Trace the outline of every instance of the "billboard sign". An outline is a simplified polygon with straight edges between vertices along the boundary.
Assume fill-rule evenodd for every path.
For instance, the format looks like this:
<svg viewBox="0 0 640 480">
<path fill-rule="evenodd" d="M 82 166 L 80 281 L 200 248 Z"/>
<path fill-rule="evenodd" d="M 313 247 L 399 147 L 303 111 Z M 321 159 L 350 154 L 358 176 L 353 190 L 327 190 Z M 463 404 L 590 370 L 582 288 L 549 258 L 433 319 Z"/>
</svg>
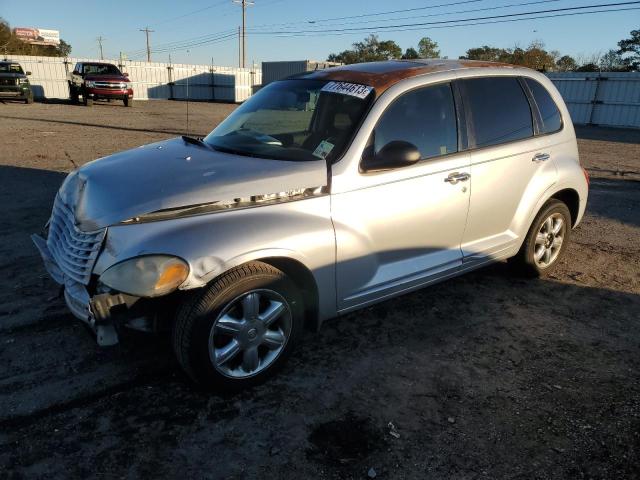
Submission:
<svg viewBox="0 0 640 480">
<path fill-rule="evenodd" d="M 34 28 L 18 27 L 13 30 L 16 37 L 25 42 L 38 45 L 60 45 L 60 35 L 58 30 L 42 29 Z"/>
</svg>

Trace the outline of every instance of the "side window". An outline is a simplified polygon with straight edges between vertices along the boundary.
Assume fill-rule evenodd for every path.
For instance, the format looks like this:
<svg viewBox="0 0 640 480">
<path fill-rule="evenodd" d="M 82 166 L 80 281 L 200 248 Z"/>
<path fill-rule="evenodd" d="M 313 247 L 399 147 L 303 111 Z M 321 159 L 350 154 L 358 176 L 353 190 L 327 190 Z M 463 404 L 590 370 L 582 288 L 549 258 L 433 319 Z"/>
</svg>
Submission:
<svg viewBox="0 0 640 480">
<path fill-rule="evenodd" d="M 542 124 L 540 127 L 540 134 L 554 133 L 562 129 L 562 120 L 561 115 L 557 106 L 544 86 L 535 80 L 529 78 L 525 78 L 525 81 L 530 89 L 541 116 Z"/>
<path fill-rule="evenodd" d="M 471 132 L 475 137 L 475 147 L 484 147 L 527 138 L 533 136 L 533 126 L 532 115 L 529 103 L 517 77 L 488 77 L 464 80 L 460 82 L 465 111 L 471 128 Z"/>
<path fill-rule="evenodd" d="M 374 130 L 374 150 L 377 154 L 388 142 L 401 140 L 408 142 L 416 146 L 420 152 L 423 159 L 430 158 L 458 151 L 457 140 L 457 124 L 456 113 L 451 85 L 447 83 L 422 88 L 403 94 L 392 103 L 383 114 Z"/>
<path fill-rule="evenodd" d="M 77 63 L 74 69 L 74 71 L 75 71 L 81 74 L 82 72 L 82 63 Z"/>
</svg>

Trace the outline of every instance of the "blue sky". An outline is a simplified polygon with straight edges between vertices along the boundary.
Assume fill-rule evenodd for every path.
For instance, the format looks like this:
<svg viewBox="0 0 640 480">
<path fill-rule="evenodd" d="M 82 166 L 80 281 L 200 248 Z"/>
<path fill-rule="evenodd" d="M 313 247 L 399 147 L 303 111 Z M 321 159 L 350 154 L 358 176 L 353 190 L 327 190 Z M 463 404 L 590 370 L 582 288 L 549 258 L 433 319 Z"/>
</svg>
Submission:
<svg viewBox="0 0 640 480">
<path fill-rule="evenodd" d="M 393 0 L 254 0 L 255 4 L 247 9 L 247 29 L 269 32 L 291 30 L 298 32 L 316 30 L 303 36 L 279 37 L 273 34 L 248 34 L 247 63 L 274 60 L 324 60 L 329 53 L 341 51 L 370 33 L 378 33 L 382 39 L 393 39 L 404 49 L 416 45 L 421 36 L 429 36 L 439 43 L 443 55 L 455 59 L 469 48 L 486 44 L 501 47 L 525 46 L 534 40 L 543 40 L 548 49 L 576 56 L 606 51 L 615 47 L 618 40 L 628 37 L 630 30 L 640 28 L 640 10 L 635 10 L 450 28 L 434 28 L 444 24 L 416 27 L 411 31 L 384 31 L 376 29 L 381 25 L 434 22 L 617 2 L 622 0 L 497 0 Z M 151 35 L 152 46 L 164 50 L 153 54 L 152 60 L 167 61 L 170 52 L 174 62 L 199 63 L 214 63 L 218 65 L 238 65 L 238 36 L 231 36 L 240 23 L 240 8 L 229 0 L 157 1 L 31 0 L 25 3 L 12 0 L 0 0 L 0 14 L 13 26 L 59 29 L 62 37 L 73 46 L 72 56 L 97 58 L 98 52 L 96 36 L 103 35 L 105 56 L 115 59 L 120 51 L 127 53 L 130 59 L 144 59 L 145 35 L 138 30 L 148 25 L 154 31 Z M 202 41 L 220 37 L 218 42 L 178 49 L 175 42 L 206 36 Z M 325 30 L 370 27 L 368 32 L 333 32 L 330 36 Z M 384 11 L 418 9 L 412 11 L 381 15 L 372 15 Z M 533 4 L 495 9 L 506 5 L 533 2 Z M 640 4 L 634 4 L 615 8 L 640 8 Z"/>
</svg>

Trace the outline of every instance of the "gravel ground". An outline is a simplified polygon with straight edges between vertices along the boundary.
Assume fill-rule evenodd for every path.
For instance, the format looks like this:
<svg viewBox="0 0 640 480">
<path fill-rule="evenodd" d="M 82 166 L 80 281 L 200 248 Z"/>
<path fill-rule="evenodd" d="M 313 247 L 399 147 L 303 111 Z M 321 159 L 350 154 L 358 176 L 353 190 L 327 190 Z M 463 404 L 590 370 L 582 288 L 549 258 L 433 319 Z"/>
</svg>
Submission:
<svg viewBox="0 0 640 480">
<path fill-rule="evenodd" d="M 328 322 L 302 346 L 277 378 L 258 388 L 229 397 L 213 396 L 195 389 L 179 370 L 165 336 L 130 335 L 117 347 L 100 350 L 83 326 L 68 314 L 28 237 L 46 222 L 54 194 L 66 172 L 87 161 L 122 149 L 186 133 L 185 102 L 138 102 L 132 110 L 112 103 L 89 108 L 59 104 L 0 104 L 0 239 L 0 434 L 0 478 L 28 478 L 316 478 L 404 478 L 639 478 L 640 470 L 640 131 L 593 128 L 579 128 L 581 158 L 593 175 L 588 210 L 554 276 L 543 280 L 524 280 L 511 276 L 502 263 Z M 205 134 L 233 109 L 233 105 L 189 104 L 191 134 Z"/>
</svg>

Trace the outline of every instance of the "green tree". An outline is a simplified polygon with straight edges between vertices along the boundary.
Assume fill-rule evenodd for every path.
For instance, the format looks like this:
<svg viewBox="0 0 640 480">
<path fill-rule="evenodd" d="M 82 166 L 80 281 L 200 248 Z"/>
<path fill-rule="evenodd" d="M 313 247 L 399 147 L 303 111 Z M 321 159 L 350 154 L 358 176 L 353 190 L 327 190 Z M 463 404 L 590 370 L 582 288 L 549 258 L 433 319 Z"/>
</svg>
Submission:
<svg viewBox="0 0 640 480">
<path fill-rule="evenodd" d="M 625 63 L 628 67 L 629 70 L 637 71 L 640 70 L 640 30 L 632 30 L 630 38 L 622 40 L 618 42 L 618 49 L 617 53 L 623 57 Z"/>
<path fill-rule="evenodd" d="M 348 64 L 364 62 L 379 61 L 402 58 L 402 50 L 397 43 L 391 40 L 380 41 L 378 35 L 371 35 L 360 42 L 354 42 L 352 50 L 345 50 L 337 54 L 330 54 L 326 60 Z"/>
<path fill-rule="evenodd" d="M 492 47 L 485 45 L 485 46 L 473 48 L 467 50 L 466 55 L 459 57 L 462 59 L 474 60 L 489 61 L 505 61 L 505 57 L 508 56 L 507 50 L 499 48 Z"/>
<path fill-rule="evenodd" d="M 600 71 L 600 68 L 598 64 L 592 62 L 588 63 L 582 64 L 575 69 L 576 72 L 596 72 Z"/>
<path fill-rule="evenodd" d="M 61 38 L 60 43 L 56 48 L 58 53 L 57 57 L 58 56 L 63 57 L 68 57 L 71 53 L 72 49 L 71 45 L 66 42 L 62 39 Z"/>
<path fill-rule="evenodd" d="M 556 63 L 555 58 L 559 55 L 558 52 L 547 52 L 542 41 L 534 41 L 526 49 L 519 47 L 515 47 L 511 49 L 505 49 L 487 46 L 480 47 L 467 50 L 466 55 L 460 58 L 464 59 L 475 60 L 503 62 L 543 71 L 552 70 L 556 70 Z"/>
<path fill-rule="evenodd" d="M 556 66 L 559 71 L 566 72 L 571 71 L 575 71 L 577 67 L 577 63 L 575 59 L 569 55 L 565 55 L 561 57 L 556 61 Z"/>
<path fill-rule="evenodd" d="M 404 59 L 416 59 L 420 58 L 419 54 L 414 48 L 410 47 L 406 49 L 406 50 L 402 57 Z"/>
<path fill-rule="evenodd" d="M 438 43 L 428 37 L 423 37 L 418 44 L 418 50 L 419 58 L 439 58 L 441 53 L 438 47 Z"/>
<path fill-rule="evenodd" d="M 602 71 L 616 72 L 620 72 L 629 71 L 629 66 L 625 60 L 617 51 L 612 49 L 610 50 L 601 57 L 599 62 L 599 66 Z"/>
</svg>

